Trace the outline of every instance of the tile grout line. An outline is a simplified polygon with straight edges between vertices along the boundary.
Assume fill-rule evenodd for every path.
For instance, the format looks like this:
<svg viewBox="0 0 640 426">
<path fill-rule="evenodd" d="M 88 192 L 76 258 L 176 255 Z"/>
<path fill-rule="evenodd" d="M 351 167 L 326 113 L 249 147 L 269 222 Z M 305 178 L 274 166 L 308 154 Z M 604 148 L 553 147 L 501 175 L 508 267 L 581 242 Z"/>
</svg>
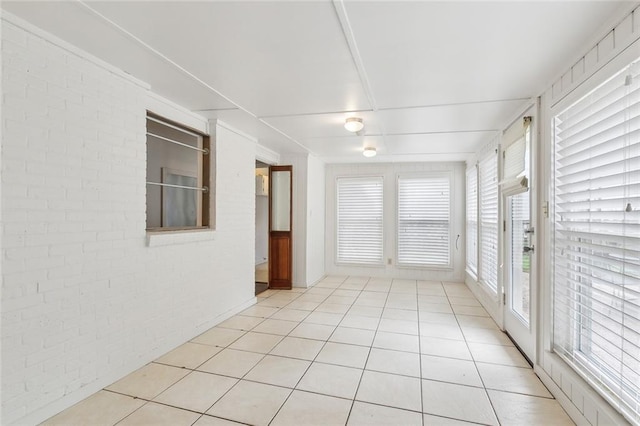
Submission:
<svg viewBox="0 0 640 426">
<path fill-rule="evenodd" d="M 269 419 L 268 426 L 275 420 L 282 409 L 286 404 L 297 389 L 296 389 L 315 361 L 319 355 L 326 345 L 333 332 L 327 338 L 318 352 L 313 359 L 309 363 L 309 364 L 305 370 L 291 390 L 291 391 L 287 397 L 270 420 Z M 287 337 L 296 337 L 289 334 L 298 327 L 297 326 L 289 332 L 282 340 Z M 324 300 L 326 300 L 329 296 L 333 294 L 337 288 L 335 288 L 326 296 Z M 310 314 L 305 317 L 305 319 L 315 311 L 315 308 Z M 342 284 L 349 278 L 346 277 Z M 302 324 L 303 320 L 298 323 L 298 325 Z M 316 340 L 314 339 L 308 339 L 311 340 Z M 306 293 L 306 291 L 303 293 L 302 294 Z M 274 347 L 272 350 L 276 348 Z M 319 303 L 322 304 L 323 302 Z"/>
<path fill-rule="evenodd" d="M 205 411 L 203 415 L 210 410 L 216 404 L 220 401 L 233 389 L 240 383 L 241 383 L 244 378 L 258 364 L 264 359 L 265 359 L 267 354 L 261 354 L 262 356 L 253 367 L 248 370 L 241 378 L 233 377 L 232 378 L 238 381 L 232 386 L 211 404 Z M 230 346 L 246 335 L 252 330 L 278 312 L 284 308 L 279 308 L 268 317 L 258 317 L 264 320 L 257 324 L 248 331 L 243 334 L 223 348 L 219 353 L 208 359 L 211 359 L 226 349 L 231 349 Z M 267 299 L 279 293 L 276 293 L 264 299 Z M 301 295 L 297 295 L 293 300 L 297 299 Z M 208 362 L 208 360 L 199 365 L 200 368 L 204 363 Z M 237 420 L 227 419 L 231 421 L 235 421 Z M 257 302 L 255 306 L 254 304 L 252 307 L 257 306 Z M 241 313 L 239 313 L 233 316 L 239 315 Z M 250 352 L 249 350 L 245 352 Z M 218 327 L 214 326 L 213 328 Z M 220 376 L 227 377 L 222 375 Z"/>
<path fill-rule="evenodd" d="M 364 365 L 362 369 L 362 373 L 358 382 L 351 404 L 347 417 L 345 424 L 346 425 L 349 421 L 352 411 L 356 401 L 357 395 L 363 379 L 366 369 L 367 364 L 372 350 L 376 335 L 377 335 L 380 324 L 382 320 L 382 315 L 384 312 L 384 306 L 383 311 L 380 318 L 378 320 L 378 324 L 374 333 L 373 337 Z M 385 306 L 388 299 L 391 288 L 391 285 L 388 291 L 385 300 Z M 366 284 L 371 280 L 370 276 L 363 288 L 366 288 Z M 363 289 L 360 293 L 362 293 Z"/>
<path fill-rule="evenodd" d="M 495 418 L 499 426 L 501 424 L 494 406 L 493 402 L 489 396 L 484 380 L 478 368 L 475 357 L 470 347 L 466 337 L 462 331 L 462 328 L 458 319 L 457 315 L 454 310 L 454 316 L 457 324 L 464 339 L 465 345 L 472 359 L 474 367 L 482 384 L 483 389 L 487 399 L 488 400 Z M 445 288 L 445 293 L 450 305 L 451 305 L 448 293 Z"/>
<path fill-rule="evenodd" d="M 416 279 L 416 296 L 417 318 L 418 336 L 419 362 L 420 398 L 421 410 L 422 412 L 421 417 L 422 425 L 424 426 L 425 420 L 424 393 L 423 386 L 423 380 L 422 361 L 423 357 L 422 352 L 421 326 L 420 316 L 419 295 L 418 286 L 418 282 Z M 442 286 L 442 283 L 439 284 Z"/>
</svg>

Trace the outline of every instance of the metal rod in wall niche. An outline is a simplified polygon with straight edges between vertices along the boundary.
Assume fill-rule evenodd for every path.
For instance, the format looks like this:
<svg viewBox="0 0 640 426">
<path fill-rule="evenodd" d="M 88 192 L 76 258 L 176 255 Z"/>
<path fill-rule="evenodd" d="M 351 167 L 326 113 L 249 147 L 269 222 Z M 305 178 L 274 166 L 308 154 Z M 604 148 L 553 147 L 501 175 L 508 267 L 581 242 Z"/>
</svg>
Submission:
<svg viewBox="0 0 640 426">
<path fill-rule="evenodd" d="M 156 186 L 167 187 L 192 190 L 207 192 L 209 191 L 208 187 L 204 186 L 205 187 L 195 187 L 179 185 L 169 184 L 165 183 L 151 182 L 146 182 L 147 185 L 152 185 Z"/>
<path fill-rule="evenodd" d="M 159 119 L 149 116 L 147 116 L 147 119 L 163 125 L 174 129 L 186 134 L 197 137 L 202 137 L 202 135 L 197 133 L 192 132 L 183 128 L 176 126 Z"/>
<path fill-rule="evenodd" d="M 149 136 L 169 142 L 187 148 L 201 152 L 202 152 L 206 155 L 209 154 L 209 150 L 196 147 L 168 138 L 148 132 L 147 131 L 147 136 Z"/>
</svg>

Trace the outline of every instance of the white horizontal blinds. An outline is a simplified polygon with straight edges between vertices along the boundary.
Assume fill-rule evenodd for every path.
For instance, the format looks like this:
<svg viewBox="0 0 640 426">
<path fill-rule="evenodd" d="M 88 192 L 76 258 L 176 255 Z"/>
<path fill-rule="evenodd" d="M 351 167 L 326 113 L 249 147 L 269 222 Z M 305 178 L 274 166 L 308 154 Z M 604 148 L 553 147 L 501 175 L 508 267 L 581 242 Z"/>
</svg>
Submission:
<svg viewBox="0 0 640 426">
<path fill-rule="evenodd" d="M 446 175 L 429 177 L 398 177 L 398 247 L 398 264 L 433 266 L 450 266 L 450 260 L 450 177 Z"/>
<path fill-rule="evenodd" d="M 337 178 L 337 206 L 338 210 L 337 221 L 337 261 L 344 263 L 369 264 L 381 264 L 383 260 L 383 181 L 382 177 L 360 177 L 356 178 Z"/>
<path fill-rule="evenodd" d="M 466 175 L 466 247 L 467 269 L 477 274 L 478 246 L 478 208 L 477 175 L 478 171 L 476 166 L 467 170 Z"/>
<path fill-rule="evenodd" d="M 629 67 L 554 118 L 555 145 L 554 172 L 555 211 L 554 220 L 554 350 L 566 358 L 573 367 L 597 383 L 603 395 L 636 424 L 640 423 L 640 97 L 640 76 Z"/>
<path fill-rule="evenodd" d="M 480 225 L 479 264 L 479 280 L 485 284 L 495 292 L 497 292 L 498 238 L 498 164 L 497 153 L 492 153 L 480 160 L 479 167 L 479 217 Z"/>
</svg>

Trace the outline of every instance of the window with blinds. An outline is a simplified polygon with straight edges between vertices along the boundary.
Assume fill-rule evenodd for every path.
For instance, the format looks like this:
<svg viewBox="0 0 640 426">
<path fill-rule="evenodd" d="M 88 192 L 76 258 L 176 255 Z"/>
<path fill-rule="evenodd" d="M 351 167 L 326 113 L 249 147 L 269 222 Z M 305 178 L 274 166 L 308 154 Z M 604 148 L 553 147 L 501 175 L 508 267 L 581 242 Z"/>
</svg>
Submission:
<svg viewBox="0 0 640 426">
<path fill-rule="evenodd" d="M 355 177 L 353 178 L 337 178 L 337 262 L 341 263 L 364 264 L 383 264 L 383 177 Z"/>
<path fill-rule="evenodd" d="M 447 267 L 451 265 L 450 213 L 451 207 L 451 179 L 449 175 L 441 175 L 425 177 L 398 177 L 397 214 L 398 219 L 397 232 L 397 262 L 401 265 L 438 266 Z"/>
<path fill-rule="evenodd" d="M 478 212 L 477 205 L 478 199 L 477 186 L 477 167 L 475 166 L 466 171 L 466 260 L 467 269 L 477 275 L 478 243 Z"/>
<path fill-rule="evenodd" d="M 497 153 L 494 152 L 482 159 L 479 163 L 479 253 L 479 280 L 489 287 L 492 291 L 497 292 L 497 287 L 498 279 L 497 275 L 498 263 L 498 164 Z"/>
<path fill-rule="evenodd" d="M 553 323 L 553 349 L 575 369 L 595 384 L 603 395 L 635 424 L 640 423 L 640 87 L 638 68 L 629 67 L 607 81 L 583 98 L 554 117 L 554 157 L 553 274 L 554 296 Z"/>
</svg>

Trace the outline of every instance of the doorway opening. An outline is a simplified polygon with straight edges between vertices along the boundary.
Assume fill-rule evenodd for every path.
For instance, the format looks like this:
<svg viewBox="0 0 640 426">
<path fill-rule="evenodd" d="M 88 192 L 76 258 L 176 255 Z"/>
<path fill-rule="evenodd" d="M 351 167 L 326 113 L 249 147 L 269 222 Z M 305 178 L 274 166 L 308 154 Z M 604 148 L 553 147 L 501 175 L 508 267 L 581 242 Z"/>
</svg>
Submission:
<svg viewBox="0 0 640 426">
<path fill-rule="evenodd" d="M 268 246 L 269 240 L 269 165 L 256 160 L 255 177 L 256 181 L 255 222 L 255 295 L 261 293 L 269 288 L 269 250 Z"/>
</svg>

